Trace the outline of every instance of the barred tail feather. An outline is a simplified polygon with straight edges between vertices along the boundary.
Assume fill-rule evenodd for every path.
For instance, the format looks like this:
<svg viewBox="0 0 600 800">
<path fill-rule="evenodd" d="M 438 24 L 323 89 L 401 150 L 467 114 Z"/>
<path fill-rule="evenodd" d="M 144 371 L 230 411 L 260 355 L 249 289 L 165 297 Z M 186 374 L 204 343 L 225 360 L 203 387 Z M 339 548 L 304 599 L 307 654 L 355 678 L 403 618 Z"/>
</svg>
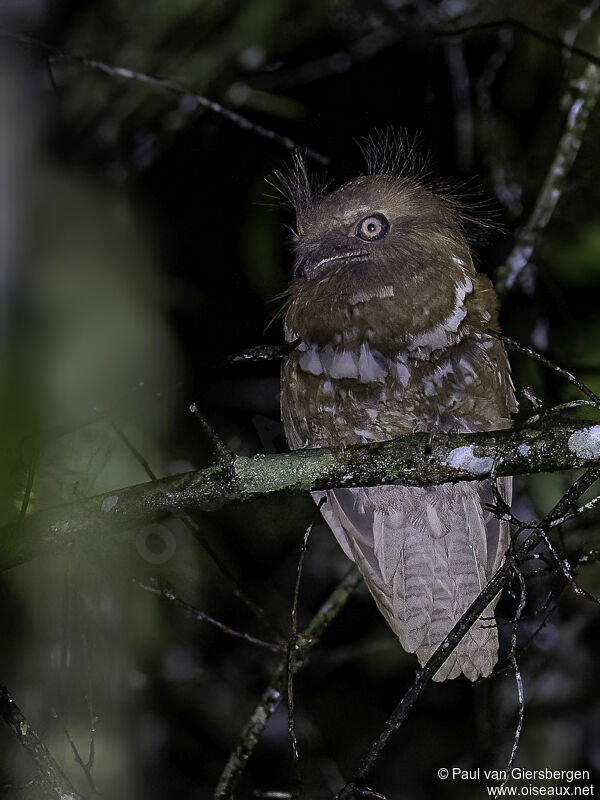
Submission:
<svg viewBox="0 0 600 800">
<path fill-rule="evenodd" d="M 508 525 L 492 517 L 483 507 L 491 498 L 489 483 L 478 484 L 464 483 L 425 488 L 393 486 L 336 490 L 315 494 L 315 501 L 325 495 L 328 501 L 322 508 L 322 513 L 345 552 L 358 566 L 380 610 L 408 652 L 414 652 L 423 666 L 464 612 L 479 594 L 502 561 L 508 542 Z M 490 674 L 498 657 L 498 635 L 493 613 L 497 597 L 471 628 L 433 678 L 437 681 L 455 678 L 462 672 L 471 680 Z M 501 487 L 506 500 L 510 501 L 510 480 L 504 479 Z"/>
</svg>

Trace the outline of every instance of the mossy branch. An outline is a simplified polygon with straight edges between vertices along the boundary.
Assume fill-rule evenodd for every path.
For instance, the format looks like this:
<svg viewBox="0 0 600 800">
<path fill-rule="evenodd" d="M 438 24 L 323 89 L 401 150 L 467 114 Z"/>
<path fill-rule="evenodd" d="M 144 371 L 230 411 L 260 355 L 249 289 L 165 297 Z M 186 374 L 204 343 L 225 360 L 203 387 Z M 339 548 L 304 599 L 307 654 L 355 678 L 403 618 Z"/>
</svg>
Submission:
<svg viewBox="0 0 600 800">
<path fill-rule="evenodd" d="M 42 553 L 65 547 L 88 536 L 99 537 L 142 524 L 160 513 L 191 509 L 212 512 L 230 503 L 251 501 L 274 494 L 295 494 L 331 488 L 399 484 L 413 486 L 426 486 L 449 482 L 480 480 L 489 476 L 493 465 L 496 475 L 518 475 L 595 466 L 600 464 L 600 425 L 549 416 L 520 429 L 461 434 L 438 434 L 418 433 L 385 442 L 339 448 L 307 450 L 281 454 L 234 457 L 229 465 L 221 463 L 204 469 L 120 489 L 66 505 L 40 510 L 0 530 L 0 571 L 16 566 Z"/>
</svg>

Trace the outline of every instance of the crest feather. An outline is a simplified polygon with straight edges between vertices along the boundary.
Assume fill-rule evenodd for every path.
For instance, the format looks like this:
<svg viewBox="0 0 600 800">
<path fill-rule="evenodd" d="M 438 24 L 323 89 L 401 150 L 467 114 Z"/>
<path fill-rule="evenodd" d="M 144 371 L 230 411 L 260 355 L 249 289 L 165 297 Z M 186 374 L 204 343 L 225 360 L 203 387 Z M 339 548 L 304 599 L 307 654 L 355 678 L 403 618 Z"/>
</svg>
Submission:
<svg viewBox="0 0 600 800">
<path fill-rule="evenodd" d="M 267 182 L 274 188 L 286 204 L 292 208 L 296 215 L 297 233 L 302 233 L 302 223 L 308 212 L 331 185 L 331 180 L 324 176 L 320 176 L 309 173 L 305 155 L 297 150 L 293 152 L 291 165 L 283 170 L 276 170 L 267 178 Z"/>
<path fill-rule="evenodd" d="M 368 176 L 391 175 L 398 177 L 410 179 L 426 187 L 432 174 L 431 165 L 431 156 L 424 143 L 422 135 L 418 132 L 412 134 L 405 130 L 389 126 L 383 129 L 377 129 L 371 134 L 356 141 L 366 162 Z"/>
</svg>

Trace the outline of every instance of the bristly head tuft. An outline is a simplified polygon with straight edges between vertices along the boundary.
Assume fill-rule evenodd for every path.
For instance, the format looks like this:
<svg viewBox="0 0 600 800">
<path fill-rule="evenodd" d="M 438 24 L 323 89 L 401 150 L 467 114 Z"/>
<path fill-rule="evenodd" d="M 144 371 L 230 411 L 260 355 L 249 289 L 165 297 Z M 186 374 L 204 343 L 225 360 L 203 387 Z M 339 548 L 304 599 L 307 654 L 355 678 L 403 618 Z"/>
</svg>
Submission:
<svg viewBox="0 0 600 800">
<path fill-rule="evenodd" d="M 296 150 L 292 157 L 292 164 L 284 170 L 276 170 L 267 178 L 267 182 L 275 189 L 285 204 L 294 210 L 296 217 L 296 234 L 302 234 L 303 222 L 307 214 L 331 184 L 331 180 L 324 176 L 316 176 L 308 173 L 305 155 Z"/>
<path fill-rule="evenodd" d="M 489 235 L 497 226 L 494 221 L 493 203 L 483 202 L 481 192 L 474 189 L 473 183 L 442 180 L 434 167 L 434 159 L 420 132 L 412 133 L 390 126 L 356 141 L 366 162 L 366 175 L 370 177 L 396 178 L 400 180 L 414 183 L 442 198 L 461 226 L 471 247 L 477 249 L 479 244 L 484 244 Z M 294 211 L 296 218 L 296 227 L 291 229 L 294 239 L 303 236 L 309 217 L 331 188 L 333 182 L 324 175 L 314 175 L 309 172 L 304 154 L 297 150 L 293 153 L 291 163 L 284 169 L 273 172 L 266 181 L 275 189 L 280 200 Z"/>
<path fill-rule="evenodd" d="M 442 197 L 453 210 L 460 222 L 471 247 L 477 249 L 478 244 L 486 242 L 492 232 L 498 228 L 495 218 L 497 214 L 497 206 L 491 199 L 485 199 L 476 182 L 441 179 L 434 165 L 434 157 L 420 132 L 410 133 L 404 129 L 389 126 L 375 131 L 357 142 L 366 162 L 367 174 L 374 176 L 389 175 L 413 181 L 435 194 Z"/>
<path fill-rule="evenodd" d="M 365 159 L 368 175 L 374 176 L 381 175 L 390 175 L 402 178 L 407 178 L 426 186 L 431 178 L 431 156 L 425 145 L 422 137 L 419 132 L 411 134 L 404 129 L 399 129 L 389 126 L 384 129 L 377 129 L 371 134 L 358 140 L 357 143 Z"/>
</svg>

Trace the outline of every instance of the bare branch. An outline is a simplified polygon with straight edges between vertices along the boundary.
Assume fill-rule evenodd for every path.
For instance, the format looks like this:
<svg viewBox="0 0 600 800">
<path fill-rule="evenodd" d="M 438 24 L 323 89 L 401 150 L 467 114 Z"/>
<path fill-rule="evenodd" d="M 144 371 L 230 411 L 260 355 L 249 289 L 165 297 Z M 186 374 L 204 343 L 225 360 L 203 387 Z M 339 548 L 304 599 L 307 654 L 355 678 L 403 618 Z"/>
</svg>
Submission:
<svg viewBox="0 0 600 800">
<path fill-rule="evenodd" d="M 491 579 L 485 588 L 465 612 L 422 669 L 417 671 L 414 682 L 385 724 L 383 730 L 369 749 L 358 770 L 355 778 L 344 786 L 337 796 L 337 800 L 348 800 L 360 793 L 360 789 L 392 735 L 402 724 L 426 687 L 431 681 L 434 675 L 458 644 L 472 625 L 507 583 L 514 569 L 514 558 L 508 558 Z M 543 538 L 553 520 L 562 517 L 584 492 L 596 481 L 600 478 L 600 466 L 587 471 L 577 480 L 563 496 L 548 515 L 531 531 L 517 549 L 515 554 L 518 559 L 534 548 Z"/>
<path fill-rule="evenodd" d="M 250 716 L 241 733 L 237 744 L 230 756 L 222 772 L 215 791 L 214 800 L 231 800 L 238 782 L 255 747 L 258 743 L 269 720 L 279 705 L 285 688 L 288 657 L 286 652 L 282 657 L 276 667 L 266 688 Z M 299 639 L 301 650 L 300 657 L 294 661 L 294 670 L 296 671 L 308 664 L 308 651 L 317 644 L 329 626 L 345 606 L 353 592 L 361 581 L 357 568 L 353 567 L 322 605 Z"/>
<path fill-rule="evenodd" d="M 35 761 L 40 773 L 43 785 L 52 795 L 62 800 L 81 800 L 81 796 L 76 792 L 68 778 L 40 739 L 36 731 L 30 724 L 6 687 L 0 685 L 0 715 L 11 728 L 21 744 Z"/>
<path fill-rule="evenodd" d="M 590 115 L 597 103 L 600 93 L 600 58 L 560 42 L 560 47 L 575 52 L 587 58 L 589 62 L 578 78 L 570 83 L 565 99 L 570 104 L 563 132 L 530 216 L 526 224 L 521 231 L 506 262 L 497 271 L 495 285 L 497 291 L 501 294 L 505 293 L 513 287 L 529 262 L 538 243 L 541 233 L 547 228 L 565 189 L 568 175 L 574 164 L 582 143 Z M 508 24 L 521 28 L 528 28 L 515 20 L 506 20 Z M 545 40 L 554 43 L 552 39 L 538 35 Z"/>
<path fill-rule="evenodd" d="M 119 426 L 112 421 L 110 421 L 110 425 L 121 440 L 130 451 L 134 457 L 142 467 L 150 479 L 153 481 L 157 480 L 157 476 L 152 469 L 148 461 Z"/>
<path fill-rule="evenodd" d="M 234 456 L 223 440 L 216 430 L 212 427 L 195 402 L 189 406 L 189 409 L 199 423 L 202 429 L 211 442 L 214 452 L 222 466 L 227 470 L 231 470 Z"/>
<path fill-rule="evenodd" d="M 489 329 L 485 332 L 490 336 L 500 340 L 505 344 L 506 348 L 523 354 L 541 363 L 574 385 L 580 391 L 588 397 L 591 407 L 600 408 L 600 397 L 569 371 L 561 367 L 546 357 L 528 347 L 523 346 L 514 340 L 494 330 Z M 578 405 L 582 405 L 582 401 L 575 401 Z M 571 403 L 569 407 L 574 407 Z"/>
<path fill-rule="evenodd" d="M 150 593 L 157 595 L 181 608 L 190 616 L 199 621 L 208 623 L 220 630 L 221 632 L 233 637 L 242 639 L 250 643 L 276 652 L 280 652 L 286 649 L 284 644 L 269 642 L 259 639 L 245 632 L 234 629 L 229 626 L 224 624 L 189 604 L 177 596 L 167 588 L 145 584 L 138 581 L 134 581 L 140 588 Z"/>
<path fill-rule="evenodd" d="M 331 488 L 399 484 L 411 486 L 426 486 L 449 482 L 480 480 L 489 477 L 496 453 L 502 448 L 502 463 L 498 465 L 498 475 L 517 475 L 589 467 L 600 463 L 600 424 L 559 419 L 549 424 L 543 420 L 520 431 L 518 435 L 512 429 L 464 434 L 440 434 L 418 433 L 385 442 L 337 448 L 326 448 L 279 454 L 235 457 L 230 471 L 215 465 L 199 471 L 177 475 L 95 496 L 74 503 L 37 511 L 18 523 L 0 529 L 0 572 L 31 559 L 43 552 L 67 546 L 86 535 L 103 536 L 143 523 L 162 511 L 175 512 L 183 508 L 213 511 L 233 502 L 246 502 L 274 494 L 296 494 Z"/>
<path fill-rule="evenodd" d="M 121 66 L 111 65 L 105 62 L 91 57 L 67 53 L 52 45 L 24 34 L 0 28 L 0 37 L 39 48 L 51 55 L 53 59 L 82 65 L 88 68 L 99 71 L 111 77 L 139 83 L 153 90 L 164 91 L 191 98 L 195 102 L 197 107 L 201 107 L 227 119 L 239 128 L 249 130 L 258 135 L 276 142 L 288 150 L 300 149 L 310 158 L 324 165 L 329 164 L 329 159 L 311 148 L 303 147 L 289 137 L 284 136 L 253 121 L 194 91 L 178 81 L 171 79 L 140 72 Z M 51 81 L 55 87 L 54 75 Z"/>
<path fill-rule="evenodd" d="M 294 695 L 294 676 L 296 669 L 296 660 L 299 647 L 299 639 L 297 629 L 297 614 L 301 576 L 309 537 L 318 518 L 316 515 L 306 530 L 304 535 L 297 567 L 297 573 L 292 604 L 291 621 L 291 631 L 288 644 L 287 685 L 288 717 L 288 730 L 296 776 L 297 786 L 301 791 L 303 781 L 301 771 L 296 730 Z M 322 498 L 318 506 L 318 511 L 325 502 L 325 498 Z"/>
<path fill-rule="evenodd" d="M 236 366 L 241 364 L 254 363 L 261 363 L 279 360 L 290 353 L 300 344 L 301 340 L 299 338 L 281 345 L 260 345 L 227 355 L 218 361 L 216 365 L 219 369 L 225 366 Z"/>
<path fill-rule="evenodd" d="M 35 450 L 28 465 L 27 478 L 20 510 L 20 516 L 21 520 L 25 519 L 27 515 L 31 498 L 38 457 L 38 452 Z"/>
<path fill-rule="evenodd" d="M 558 49 L 562 50 L 571 54 L 580 56 L 592 64 L 600 67 L 600 57 L 592 52 L 545 34 L 522 21 L 511 17 L 445 30 L 437 29 L 438 35 L 446 37 L 462 36 L 469 33 L 508 27 L 519 30 Z"/>
<path fill-rule="evenodd" d="M 91 789 L 94 794 L 100 795 L 93 780 L 92 771 L 94 763 L 95 753 L 95 726 L 98 718 L 94 715 L 88 698 L 86 698 L 88 705 L 88 709 L 90 713 L 90 738 L 88 756 L 87 761 L 84 761 L 67 727 L 64 727 L 64 731 L 74 756 L 76 762 L 80 767 L 84 773 Z"/>
<path fill-rule="evenodd" d="M 509 656 L 509 660 L 514 672 L 517 689 L 518 703 L 518 718 L 511 751 L 507 765 L 505 769 L 507 777 L 503 785 L 506 783 L 515 759 L 520 739 L 524 718 L 524 695 L 522 678 L 517 659 L 517 636 L 518 624 L 522 617 L 526 601 L 526 587 L 524 578 L 520 570 L 515 568 L 514 572 L 519 582 L 520 592 L 519 601 L 512 624 L 511 645 Z"/>
<path fill-rule="evenodd" d="M 175 516 L 183 522 L 196 540 L 204 550 L 230 586 L 235 596 L 249 608 L 260 623 L 278 638 L 282 638 L 261 607 L 248 597 L 236 579 L 223 562 L 202 533 L 200 523 L 187 513 L 179 511 Z M 143 468 L 152 481 L 159 480 L 147 460 L 118 426 L 111 422 L 112 426 L 123 442 Z M 214 435 L 218 436 L 215 431 Z"/>
</svg>

